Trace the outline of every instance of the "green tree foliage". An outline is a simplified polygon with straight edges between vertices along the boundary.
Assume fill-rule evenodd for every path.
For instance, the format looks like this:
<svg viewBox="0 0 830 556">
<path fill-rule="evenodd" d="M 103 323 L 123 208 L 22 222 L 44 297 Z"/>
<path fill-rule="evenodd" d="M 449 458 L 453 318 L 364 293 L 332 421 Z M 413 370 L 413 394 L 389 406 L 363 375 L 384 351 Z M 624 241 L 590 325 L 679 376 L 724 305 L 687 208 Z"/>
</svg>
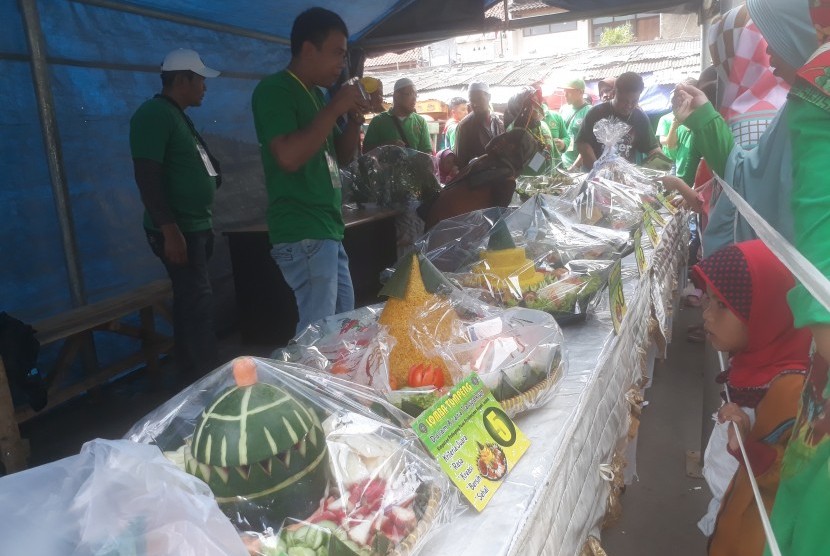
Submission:
<svg viewBox="0 0 830 556">
<path fill-rule="evenodd" d="M 603 31 L 599 42 L 599 46 L 607 46 L 625 44 L 635 41 L 635 36 L 632 28 L 630 24 L 626 24 L 620 26 L 610 27 Z"/>
</svg>

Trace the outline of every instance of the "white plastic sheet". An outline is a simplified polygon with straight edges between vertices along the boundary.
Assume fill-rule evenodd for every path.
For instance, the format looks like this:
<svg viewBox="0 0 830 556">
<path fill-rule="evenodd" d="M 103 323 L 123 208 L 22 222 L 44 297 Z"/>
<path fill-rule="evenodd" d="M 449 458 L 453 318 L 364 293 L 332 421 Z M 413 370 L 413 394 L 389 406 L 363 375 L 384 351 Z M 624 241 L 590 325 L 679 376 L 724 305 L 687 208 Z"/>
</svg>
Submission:
<svg viewBox="0 0 830 556">
<path fill-rule="evenodd" d="M 206 484 L 180 470 L 166 459 L 158 448 L 122 440 L 94 440 L 84 445 L 80 454 L 0 479 L 0 536 L 3 555 L 62 556 L 126 556 L 150 554 L 158 556 L 244 556 L 248 553 L 231 523 L 220 510 Z"/>
</svg>

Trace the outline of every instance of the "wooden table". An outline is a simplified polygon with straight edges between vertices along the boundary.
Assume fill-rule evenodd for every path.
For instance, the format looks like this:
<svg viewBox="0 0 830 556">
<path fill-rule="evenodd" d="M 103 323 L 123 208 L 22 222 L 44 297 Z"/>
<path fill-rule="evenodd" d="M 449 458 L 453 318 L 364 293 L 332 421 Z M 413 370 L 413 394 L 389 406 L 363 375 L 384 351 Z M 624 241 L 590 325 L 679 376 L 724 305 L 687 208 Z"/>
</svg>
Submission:
<svg viewBox="0 0 830 556">
<path fill-rule="evenodd" d="M 294 295 L 270 255 L 271 246 L 266 223 L 222 230 L 223 235 L 228 238 L 239 318 L 239 327 L 243 342 L 272 345 L 276 348 L 286 344 L 294 335 L 298 317 Z M 349 265 L 354 286 L 356 307 L 378 302 L 378 293 L 381 287 L 379 276 L 384 269 L 393 265 L 397 258 L 395 219 L 402 212 L 395 209 L 369 207 L 359 210 L 344 208 L 343 215 L 346 228 L 343 243 L 350 260 Z"/>
</svg>

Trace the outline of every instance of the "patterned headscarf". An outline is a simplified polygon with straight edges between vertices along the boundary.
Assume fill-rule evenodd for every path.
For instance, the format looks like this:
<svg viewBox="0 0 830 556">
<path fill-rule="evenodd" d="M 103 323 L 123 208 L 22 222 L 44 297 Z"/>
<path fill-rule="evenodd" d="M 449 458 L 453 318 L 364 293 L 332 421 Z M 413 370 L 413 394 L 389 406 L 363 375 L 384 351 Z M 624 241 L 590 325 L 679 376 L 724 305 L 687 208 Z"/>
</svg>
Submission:
<svg viewBox="0 0 830 556">
<path fill-rule="evenodd" d="M 774 378 L 784 371 L 806 372 L 809 362 L 809 353 L 812 337 L 808 329 L 794 329 L 794 320 L 785 295 L 796 284 L 792 274 L 759 239 L 728 246 L 708 257 L 693 268 L 694 282 L 703 290 L 707 285 L 748 328 L 749 343 L 743 351 L 732 356 L 727 383 L 734 388 L 766 388 Z"/>
<path fill-rule="evenodd" d="M 767 49 L 767 42 L 756 25 L 750 18 L 747 8 L 743 5 L 728 12 L 709 31 L 709 46 L 713 62 L 719 77 L 718 95 L 721 114 L 730 126 L 737 143 L 745 148 L 754 146 L 786 100 L 790 85 L 773 74 Z"/>
</svg>

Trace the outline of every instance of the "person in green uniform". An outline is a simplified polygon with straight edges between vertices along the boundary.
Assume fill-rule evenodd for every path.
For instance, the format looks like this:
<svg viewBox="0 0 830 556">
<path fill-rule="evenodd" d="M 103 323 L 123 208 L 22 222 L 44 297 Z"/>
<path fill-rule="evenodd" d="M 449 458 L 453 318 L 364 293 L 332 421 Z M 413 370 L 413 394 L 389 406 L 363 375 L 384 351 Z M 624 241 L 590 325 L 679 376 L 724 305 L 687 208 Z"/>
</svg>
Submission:
<svg viewBox="0 0 830 556">
<path fill-rule="evenodd" d="M 365 135 L 363 145 L 363 151 L 368 152 L 379 146 L 394 145 L 410 148 L 429 154 L 433 153 L 432 145 L 426 120 L 415 112 L 417 96 L 417 91 L 413 82 L 407 78 L 397 80 L 393 89 L 393 106 L 389 111 L 383 112 L 372 118 Z"/>
<path fill-rule="evenodd" d="M 551 159 L 550 170 L 557 167 L 561 166 L 561 155 L 567 147 L 566 141 L 567 137 L 565 122 L 559 114 L 560 113 L 550 110 L 545 101 L 542 93 L 541 84 L 537 84 L 533 85 L 536 92 L 536 100 L 542 111 L 542 120 L 546 127 L 551 145 Z"/>
<path fill-rule="evenodd" d="M 656 135 L 660 143 L 663 153 L 672 161 L 676 160 L 677 150 L 679 122 L 675 118 L 671 111 L 660 117 L 657 124 Z"/>
<path fill-rule="evenodd" d="M 214 301 L 207 263 L 213 253 L 212 209 L 215 192 L 220 180 L 218 160 L 211 155 L 207 145 L 185 112 L 188 108 L 201 106 L 206 90 L 205 79 L 218 76 L 220 72 L 206 67 L 195 50 L 177 49 L 167 55 L 161 67 L 162 92 L 139 106 L 130 121 L 130 145 L 135 177 L 145 209 L 143 221 L 147 239 L 154 254 L 160 258 L 171 280 L 174 300 L 173 317 L 176 364 L 182 377 L 194 378 L 212 369 L 216 362 L 216 344 L 214 326 Z"/>
<path fill-rule="evenodd" d="M 327 104 L 320 87 L 330 87 L 336 82 L 346 64 L 348 30 L 342 19 L 336 13 L 320 8 L 312 8 L 301 13 L 294 21 L 291 33 L 291 60 L 287 68 L 262 79 L 253 92 L 252 111 L 264 169 L 268 198 L 267 219 L 272 256 L 295 295 L 299 314 L 298 332 L 316 320 L 353 309 L 354 297 L 347 256 L 342 244 L 344 225 L 341 209 L 341 192 L 338 164 L 348 164 L 358 150 L 360 128 L 368 102 L 357 85 L 343 85 Z M 341 133 L 336 124 L 339 118 L 348 113 L 348 121 Z"/>
<path fill-rule="evenodd" d="M 771 524 L 782 554 L 789 556 L 809 556 L 826 553 L 830 544 L 830 530 L 827 526 L 830 515 L 830 376 L 827 363 L 830 359 L 830 312 L 800 284 L 789 293 L 788 300 L 794 314 L 796 326 L 809 326 L 815 340 L 816 354 L 802 394 L 801 406 L 790 442 L 784 454 L 779 489 L 771 515 Z M 830 146 L 830 43 L 830 0 L 813 0 L 810 5 L 813 25 L 819 34 L 819 42 L 824 43 L 798 72 L 788 99 L 787 127 L 792 141 L 793 163 L 793 185 L 791 201 L 795 231 L 795 247 L 826 277 L 830 277 L 829 212 L 830 194 L 826 185 L 830 162 L 826 152 Z"/>
<path fill-rule="evenodd" d="M 560 110 L 560 114 L 565 124 L 566 132 L 565 147 L 562 157 L 564 168 L 568 171 L 577 171 L 581 166 L 581 158 L 575 144 L 584 119 L 591 108 L 590 104 L 584 100 L 585 84 L 582 79 L 575 79 L 566 83 L 563 87 L 566 103 Z"/>
<path fill-rule="evenodd" d="M 450 149 L 454 149 L 457 127 L 460 121 L 465 118 L 468 112 L 467 105 L 467 100 L 461 97 L 454 97 L 450 102 L 449 106 L 450 118 L 447 120 L 445 128 L 445 148 Z"/>
</svg>

